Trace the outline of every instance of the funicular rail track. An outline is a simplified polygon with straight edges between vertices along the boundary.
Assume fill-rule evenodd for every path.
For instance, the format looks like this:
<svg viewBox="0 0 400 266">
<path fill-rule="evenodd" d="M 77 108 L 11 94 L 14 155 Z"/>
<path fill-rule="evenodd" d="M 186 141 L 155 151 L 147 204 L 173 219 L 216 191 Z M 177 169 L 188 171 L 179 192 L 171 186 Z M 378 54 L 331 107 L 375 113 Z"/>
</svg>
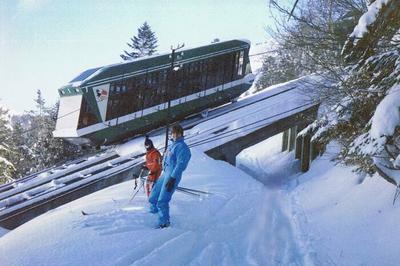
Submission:
<svg viewBox="0 0 400 266">
<path fill-rule="evenodd" d="M 107 154 L 101 154 L 97 156 L 91 158 L 83 159 L 78 159 L 73 161 L 67 165 L 55 168 L 46 169 L 35 175 L 30 176 L 11 185 L 11 188 L 0 193 L 0 202 L 5 199 L 9 198 L 15 195 L 38 187 L 54 180 L 60 179 L 78 172 L 84 169 L 92 167 L 99 165 L 107 161 L 114 159 L 118 157 L 118 155 L 114 153 L 109 153 Z M 1 210 L 1 203 L 0 208 Z"/>
<path fill-rule="evenodd" d="M 69 165 L 78 164 L 86 160 L 86 158 L 79 158 L 72 161 L 70 161 L 64 164 L 61 164 L 57 166 L 56 165 L 28 175 L 20 178 L 12 182 L 7 183 L 0 185 L 0 196 L 1 198 L 1 193 L 14 188 L 30 180 L 35 178 L 41 174 L 46 173 L 51 173 L 68 168 Z"/>
<path fill-rule="evenodd" d="M 12 229 L 29 220 L 49 210 L 78 198 L 114 184 L 126 180 L 131 177 L 125 173 L 129 171 L 135 172 L 135 166 L 139 166 L 143 162 L 142 155 L 118 157 L 111 156 L 111 158 L 98 164 L 89 167 L 83 170 L 65 175 L 53 179 L 41 185 L 28 188 L 0 201 L 0 225 L 8 229 Z"/>
</svg>

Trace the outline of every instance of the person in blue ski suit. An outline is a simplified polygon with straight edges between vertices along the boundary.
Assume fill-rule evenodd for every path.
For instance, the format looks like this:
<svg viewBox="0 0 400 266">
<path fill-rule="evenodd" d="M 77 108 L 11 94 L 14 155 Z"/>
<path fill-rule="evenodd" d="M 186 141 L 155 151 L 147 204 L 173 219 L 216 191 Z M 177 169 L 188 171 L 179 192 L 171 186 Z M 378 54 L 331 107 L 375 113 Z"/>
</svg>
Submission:
<svg viewBox="0 0 400 266">
<path fill-rule="evenodd" d="M 182 173 L 186 168 L 191 157 L 190 149 L 184 141 L 183 133 L 183 129 L 178 123 L 172 126 L 171 132 L 173 141 L 168 148 L 166 153 L 164 154 L 163 163 L 163 172 L 155 184 L 152 190 L 149 198 L 150 206 L 150 213 L 159 213 L 159 228 L 169 227 L 170 223 L 169 208 L 169 203 L 173 194 L 175 191 L 182 177 Z"/>
</svg>

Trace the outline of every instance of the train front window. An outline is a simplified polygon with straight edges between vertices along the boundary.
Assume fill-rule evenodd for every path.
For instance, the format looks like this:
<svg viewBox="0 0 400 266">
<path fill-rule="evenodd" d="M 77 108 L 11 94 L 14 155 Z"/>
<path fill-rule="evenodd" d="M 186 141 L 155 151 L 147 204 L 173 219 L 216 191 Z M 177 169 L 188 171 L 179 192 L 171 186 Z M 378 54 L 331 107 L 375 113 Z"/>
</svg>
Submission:
<svg viewBox="0 0 400 266">
<path fill-rule="evenodd" d="M 82 99 L 80 111 L 78 126 L 78 129 L 82 128 L 98 123 L 99 121 L 97 117 L 93 112 L 93 107 L 90 106 L 84 96 Z"/>
<path fill-rule="evenodd" d="M 244 55 L 244 51 L 240 51 L 239 59 L 238 72 L 237 71 L 238 75 L 238 76 L 242 76 L 243 74 L 243 65 Z"/>
</svg>

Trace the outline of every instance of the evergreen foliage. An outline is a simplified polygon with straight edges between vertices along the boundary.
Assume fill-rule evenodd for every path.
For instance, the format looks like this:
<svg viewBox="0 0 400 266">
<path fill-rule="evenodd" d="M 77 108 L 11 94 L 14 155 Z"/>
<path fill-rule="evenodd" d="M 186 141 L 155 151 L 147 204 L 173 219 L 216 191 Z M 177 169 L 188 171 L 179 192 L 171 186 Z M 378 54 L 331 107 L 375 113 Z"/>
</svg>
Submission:
<svg viewBox="0 0 400 266">
<path fill-rule="evenodd" d="M 265 57 L 262 69 L 262 76 L 258 81 L 256 85 L 259 90 L 275 84 L 287 81 L 305 75 L 318 72 L 327 73 L 338 80 L 340 75 L 342 66 L 341 51 L 347 37 L 351 33 L 359 18 L 366 9 L 365 5 L 363 0 L 314 0 L 300 1 L 289 21 L 287 19 L 290 13 L 291 7 L 282 7 L 277 1 L 271 0 L 270 4 L 273 10 L 272 15 L 275 19 L 276 25 L 276 30 L 269 30 L 270 35 L 276 42 L 275 52 Z"/>
<path fill-rule="evenodd" d="M 147 22 L 143 22 L 145 23 L 139 28 L 138 27 L 138 32 L 137 36 L 133 36 L 133 38 L 131 38 L 131 42 L 126 44 L 133 50 L 130 52 L 124 50 L 124 54 L 120 55 L 123 60 L 129 60 L 137 58 L 154 54 L 156 51 L 158 41 L 155 34 L 151 29 Z"/>
<path fill-rule="evenodd" d="M 13 153 L 13 148 L 10 141 L 8 137 L 11 133 L 11 129 L 9 123 L 8 111 L 0 105 L 0 184 L 3 183 L 12 181 L 13 179 L 12 177 L 15 170 L 14 165 L 11 160 L 11 157 Z"/>
<path fill-rule="evenodd" d="M 264 77 L 260 78 L 258 86 L 263 88 L 276 82 L 280 82 L 311 73 L 318 73 L 331 81 L 313 86 L 318 91 L 311 96 L 322 101 L 323 107 L 319 118 L 301 133 L 312 133 L 314 140 L 325 144 L 335 139 L 341 145 L 342 149 L 336 160 L 349 165 L 354 165 L 360 174 L 372 174 L 377 172 L 391 182 L 399 185 L 400 179 L 400 103 L 393 100 L 400 92 L 400 11 L 400 1 L 392 0 L 376 0 L 366 2 L 362 0 L 329 0 L 325 1 L 307 0 L 298 6 L 290 22 L 278 19 L 277 30 L 272 34 L 278 45 L 276 53 L 266 57 L 263 69 Z M 289 15 L 289 9 L 285 9 L 272 0 L 273 7 L 281 14 Z M 394 130 L 383 130 L 387 124 L 396 123 L 396 116 L 399 120 Z M 391 112 L 390 116 L 386 117 L 384 112 Z"/>
<path fill-rule="evenodd" d="M 400 26 L 400 1 L 389 0 L 386 5 L 383 1 L 376 0 L 372 5 L 380 5 L 369 9 L 348 39 L 343 49 L 343 57 L 347 63 L 345 70 L 347 74 L 341 82 L 337 83 L 337 89 L 332 94 L 334 99 L 328 112 L 309 128 L 314 134 L 314 138 L 326 143 L 333 139 L 338 140 L 343 147 L 338 159 L 347 164 L 357 166 L 356 172 L 372 174 L 377 172 L 391 182 L 399 184 L 400 178 L 400 119 L 398 123 L 396 129 L 391 132 L 377 135 L 373 132 L 379 132 L 388 124 L 397 122 L 395 117 L 400 115 L 400 102 L 394 103 L 389 100 L 398 93 L 400 78 L 400 36 L 399 32 Z M 365 25 L 366 15 L 370 24 Z M 382 115 L 383 110 L 388 113 Z"/>
<path fill-rule="evenodd" d="M 11 156 L 11 160 L 14 164 L 15 168 L 14 174 L 14 178 L 19 178 L 24 176 L 62 163 L 68 160 L 74 159 L 91 150 L 83 151 L 78 147 L 58 138 L 53 138 L 52 133 L 55 127 L 59 105 L 59 102 L 50 107 L 46 106 L 45 101 L 40 90 L 37 90 L 37 97 L 34 101 L 36 102 L 36 110 L 32 110 L 20 116 L 14 116 L 12 120 L 12 131 L 7 133 L 14 149 L 14 151 Z"/>
</svg>

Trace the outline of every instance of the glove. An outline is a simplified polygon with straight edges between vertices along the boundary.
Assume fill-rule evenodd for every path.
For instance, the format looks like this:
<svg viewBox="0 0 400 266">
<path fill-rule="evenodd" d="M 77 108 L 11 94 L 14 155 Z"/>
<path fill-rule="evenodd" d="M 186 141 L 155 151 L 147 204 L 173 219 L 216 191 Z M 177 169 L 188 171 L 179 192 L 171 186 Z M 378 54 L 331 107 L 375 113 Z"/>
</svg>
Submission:
<svg viewBox="0 0 400 266">
<path fill-rule="evenodd" d="M 165 186 L 168 192 L 171 192 L 173 190 L 176 180 L 175 178 L 171 177 L 168 181 Z"/>
</svg>

